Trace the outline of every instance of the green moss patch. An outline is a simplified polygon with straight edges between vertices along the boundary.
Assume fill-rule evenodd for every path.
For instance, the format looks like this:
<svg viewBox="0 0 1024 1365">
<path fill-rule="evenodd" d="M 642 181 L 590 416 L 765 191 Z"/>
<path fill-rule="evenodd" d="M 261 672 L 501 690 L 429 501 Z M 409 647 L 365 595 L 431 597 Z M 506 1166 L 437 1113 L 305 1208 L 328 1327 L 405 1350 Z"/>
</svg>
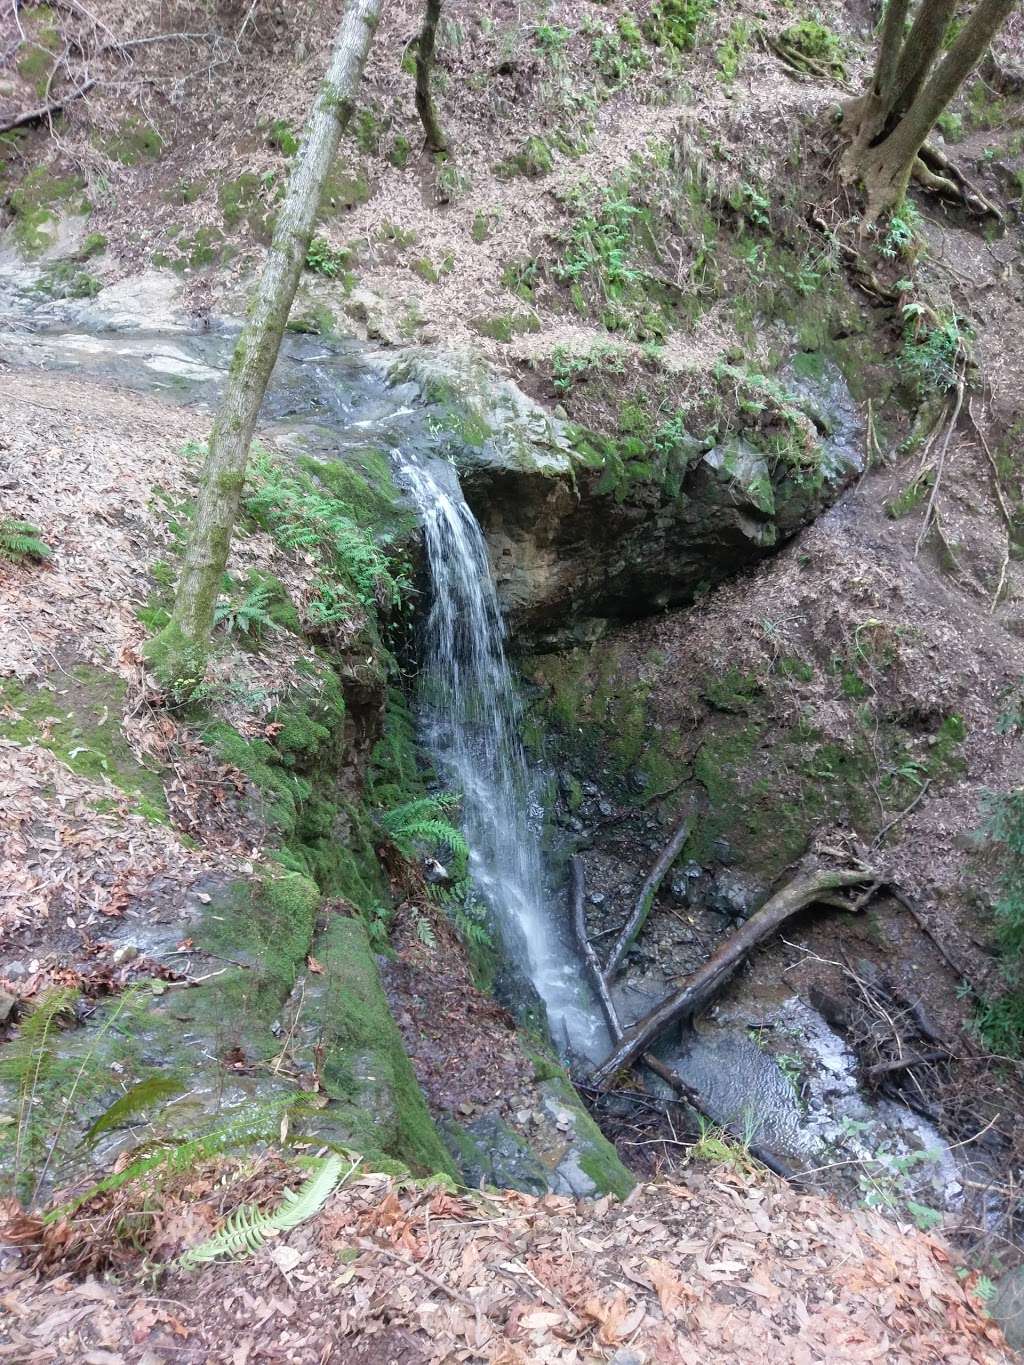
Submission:
<svg viewBox="0 0 1024 1365">
<path fill-rule="evenodd" d="M 145 161 L 158 158 L 163 150 L 164 142 L 158 131 L 148 123 L 136 117 L 131 117 L 123 122 L 115 133 L 100 142 L 103 153 L 124 165 L 136 166 Z"/>
<path fill-rule="evenodd" d="M 62 210 L 82 214 L 89 213 L 91 206 L 83 194 L 84 183 L 78 176 L 56 176 L 44 167 L 39 167 L 28 174 L 16 188 L 11 191 L 8 201 L 14 217 L 14 237 L 18 244 L 30 255 L 38 254 L 54 244 L 57 238 L 58 216 Z"/>
<path fill-rule="evenodd" d="M 456 1170 L 429 1114 L 382 989 L 366 928 L 362 921 L 334 915 L 313 949 L 324 969 L 316 1003 L 322 1025 L 322 1082 L 342 1121 L 351 1128 L 353 1144 L 362 1150 L 381 1152 L 400 1159 L 418 1174 L 440 1171 L 454 1177 Z"/>
<path fill-rule="evenodd" d="M 52 680 L 54 688 L 29 686 L 12 679 L 0 680 L 0 736 L 22 744 L 36 744 L 51 751 L 73 771 L 87 777 L 108 780 L 139 799 L 134 809 L 149 818 L 166 821 L 167 810 L 160 770 L 143 765 L 134 755 L 120 726 L 126 684 L 117 676 L 83 664 Z"/>
</svg>

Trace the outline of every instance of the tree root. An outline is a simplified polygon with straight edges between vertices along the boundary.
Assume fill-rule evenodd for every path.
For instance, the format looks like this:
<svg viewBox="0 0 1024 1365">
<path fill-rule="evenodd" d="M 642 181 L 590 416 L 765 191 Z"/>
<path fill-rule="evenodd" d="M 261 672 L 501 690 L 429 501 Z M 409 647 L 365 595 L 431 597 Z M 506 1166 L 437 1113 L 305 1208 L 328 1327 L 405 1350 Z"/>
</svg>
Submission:
<svg viewBox="0 0 1024 1365">
<path fill-rule="evenodd" d="M 1006 222 L 1002 211 L 969 180 L 959 167 L 934 145 L 926 142 L 921 148 L 914 163 L 912 173 L 915 180 L 944 198 L 962 204 L 977 217 L 995 219 L 1001 226 Z"/>
</svg>

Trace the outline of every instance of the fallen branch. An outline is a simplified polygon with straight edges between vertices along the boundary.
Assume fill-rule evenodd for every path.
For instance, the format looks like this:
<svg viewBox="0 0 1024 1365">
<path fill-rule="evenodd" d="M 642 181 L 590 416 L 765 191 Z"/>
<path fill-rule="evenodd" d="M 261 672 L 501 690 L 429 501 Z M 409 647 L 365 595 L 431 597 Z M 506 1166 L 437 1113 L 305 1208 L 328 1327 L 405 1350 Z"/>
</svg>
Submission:
<svg viewBox="0 0 1024 1365">
<path fill-rule="evenodd" d="M 859 869 L 833 870 L 819 869 L 797 876 L 772 897 L 714 952 L 705 964 L 689 977 L 682 987 L 665 998 L 626 1032 L 621 1041 L 594 1071 L 591 1080 L 596 1085 L 606 1084 L 620 1069 L 633 1063 L 668 1028 L 689 1021 L 713 999 L 757 945 L 769 937 L 788 919 L 802 909 L 843 888 L 873 883 L 876 879 L 873 871 L 864 867 Z"/>
<path fill-rule="evenodd" d="M 69 104 L 85 95 L 98 83 L 97 79 L 91 79 L 63 95 L 60 99 L 35 107 L 0 124 L 0 133 L 5 133 L 27 125 L 47 119 L 60 112 Z"/>
<path fill-rule="evenodd" d="M 585 882 L 582 861 L 577 855 L 571 859 L 571 894 L 574 931 L 592 985 L 598 998 L 613 1040 L 618 1043 L 622 1036 L 622 1028 L 603 972 L 596 951 L 587 934 L 585 916 Z"/>
<path fill-rule="evenodd" d="M 658 891 L 666 875 L 685 844 L 691 830 L 693 821 L 692 803 L 673 830 L 669 840 L 656 861 L 644 883 L 633 910 L 624 925 L 607 958 L 603 975 L 607 981 L 613 980 L 621 966 L 626 954 L 646 921 Z"/>
</svg>

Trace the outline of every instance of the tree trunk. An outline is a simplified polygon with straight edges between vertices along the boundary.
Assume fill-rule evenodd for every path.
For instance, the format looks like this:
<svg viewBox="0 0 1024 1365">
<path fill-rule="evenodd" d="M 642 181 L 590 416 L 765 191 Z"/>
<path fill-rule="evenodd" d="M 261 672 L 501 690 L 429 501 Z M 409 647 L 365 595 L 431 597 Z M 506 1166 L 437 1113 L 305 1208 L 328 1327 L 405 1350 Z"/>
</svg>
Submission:
<svg viewBox="0 0 1024 1365">
<path fill-rule="evenodd" d="M 415 99 L 416 108 L 423 126 L 428 150 L 435 155 L 447 154 L 448 149 L 447 140 L 441 127 L 433 100 L 431 81 L 434 59 L 437 26 L 440 18 L 442 0 L 427 0 L 422 29 L 417 41 Z"/>
<path fill-rule="evenodd" d="M 842 166 L 848 181 L 862 181 L 867 194 L 865 221 L 869 226 L 883 213 L 896 207 L 905 196 L 916 158 L 939 116 L 985 53 L 999 29 L 1014 7 L 1017 0 L 978 0 L 967 21 L 938 65 L 931 70 L 956 7 L 953 0 L 921 0 L 911 32 L 897 49 L 908 7 L 904 0 L 893 0 L 887 13 L 872 89 L 846 107 L 844 116 L 851 138 Z"/>
<path fill-rule="evenodd" d="M 729 938 L 725 940 L 701 968 L 691 975 L 680 990 L 667 997 L 625 1032 L 623 1039 L 593 1073 L 592 1082 L 598 1086 L 606 1085 L 622 1067 L 632 1064 L 668 1028 L 692 1019 L 719 992 L 756 945 L 771 935 L 789 918 L 805 907 L 839 889 L 871 882 L 874 875 L 868 870 L 830 871 L 817 870 L 796 877 L 771 898 Z"/>
<path fill-rule="evenodd" d="M 328 69 L 308 117 L 299 152 L 277 220 L 265 267 L 231 361 L 226 386 L 215 418 L 200 482 L 194 519 L 183 562 L 170 624 L 147 646 L 146 653 L 159 679 L 178 695 L 189 695 L 204 675 L 215 608 L 241 498 L 247 460 L 258 414 L 276 359 L 307 254 L 325 182 L 354 106 L 354 100 L 379 16 L 380 0 L 350 0 L 337 31 Z"/>
</svg>

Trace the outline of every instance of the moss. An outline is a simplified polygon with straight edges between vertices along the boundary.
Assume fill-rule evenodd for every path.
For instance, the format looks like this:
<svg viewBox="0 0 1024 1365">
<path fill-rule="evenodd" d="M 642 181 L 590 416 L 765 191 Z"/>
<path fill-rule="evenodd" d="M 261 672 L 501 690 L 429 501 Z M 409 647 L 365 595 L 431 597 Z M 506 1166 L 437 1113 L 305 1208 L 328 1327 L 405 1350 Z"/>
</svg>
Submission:
<svg viewBox="0 0 1024 1365">
<path fill-rule="evenodd" d="M 475 213 L 471 229 L 471 238 L 476 244 L 481 244 L 490 236 L 491 224 L 489 216 L 480 210 Z"/>
<path fill-rule="evenodd" d="M 319 304 L 310 307 L 290 319 L 287 324 L 287 330 L 293 333 L 332 337 L 337 333 L 337 318 L 333 311 L 325 305 Z"/>
<path fill-rule="evenodd" d="M 545 1046 L 534 1039 L 535 1047 L 524 1044 L 521 1038 L 521 1045 L 534 1064 L 535 1076 L 543 1092 L 571 1111 L 572 1134 L 579 1166 L 593 1182 L 599 1194 L 612 1194 L 623 1200 L 631 1193 L 636 1182 L 583 1104 L 567 1073 Z"/>
<path fill-rule="evenodd" d="M 120 726 L 126 684 L 117 676 L 83 664 L 50 680 L 54 687 L 30 687 L 12 679 L 0 680 L 0 736 L 21 744 L 37 744 L 53 753 L 73 771 L 93 779 L 106 779 L 126 792 L 147 798 L 146 817 L 167 820 L 166 803 L 160 771 L 143 765 L 134 754 Z"/>
<path fill-rule="evenodd" d="M 218 202 L 225 226 L 229 230 L 234 231 L 241 227 L 247 228 L 258 241 L 269 242 L 273 232 L 274 214 L 265 204 L 264 193 L 268 186 L 262 177 L 253 172 L 245 172 L 238 177 L 224 184 L 218 189 Z"/>
<path fill-rule="evenodd" d="M 731 666 L 723 673 L 707 676 L 701 687 L 701 694 L 708 703 L 719 711 L 745 714 L 749 712 L 751 703 L 763 690 L 761 680 L 754 674 L 744 673 L 735 666 Z"/>
<path fill-rule="evenodd" d="M 65 298 L 82 299 L 95 297 L 102 288 L 101 282 L 88 272 L 80 269 L 74 261 L 64 260 L 50 264 L 42 273 L 35 286 L 35 290 L 51 298 Z"/>
<path fill-rule="evenodd" d="M 387 454 L 374 445 L 350 449 L 343 460 L 326 460 L 308 456 L 299 456 L 298 467 L 345 505 L 362 526 L 373 531 L 380 542 L 387 542 L 411 532 L 416 525 L 414 515 L 403 506 L 402 496 L 395 482 L 392 465 Z"/>
<path fill-rule="evenodd" d="M 266 1060 L 281 1049 L 271 1028 L 296 981 L 310 948 L 320 896 L 317 886 L 305 876 L 270 866 L 248 881 L 237 881 L 207 906 L 200 926 L 192 936 L 198 947 L 226 960 L 230 965 L 209 988 L 177 994 L 163 1009 L 181 1026 L 207 1030 L 217 1038 L 221 1056 L 237 1046 L 247 1055 Z"/>
<path fill-rule="evenodd" d="M 477 317 L 470 322 L 471 327 L 477 334 L 507 343 L 517 336 L 540 331 L 541 326 L 539 318 L 534 313 L 514 314 L 505 313 L 494 315 Z"/>
<path fill-rule="evenodd" d="M 161 154 L 164 144 L 163 139 L 156 129 L 137 117 L 130 117 L 121 124 L 116 133 L 102 140 L 100 144 L 102 151 L 112 159 L 129 166 L 135 166 L 146 160 L 155 159 Z"/>
<path fill-rule="evenodd" d="M 299 138 L 285 119 L 277 119 L 272 122 L 267 133 L 267 141 L 270 146 L 277 149 L 287 158 L 294 156 L 299 147 Z"/>
<path fill-rule="evenodd" d="M 8 201 L 14 217 L 14 238 L 29 255 L 38 254 L 56 242 L 58 214 L 61 208 L 66 207 L 75 212 L 88 213 L 91 207 L 82 194 L 84 183 L 78 176 L 55 177 L 46 167 L 40 167 L 28 174 L 16 189 L 11 191 Z"/>
<path fill-rule="evenodd" d="M 846 75 L 842 43 L 835 33 L 816 20 L 801 20 L 780 31 L 778 41 L 795 64 L 813 70 L 814 66 L 824 68 L 842 80 Z"/>
<path fill-rule="evenodd" d="M 106 252 L 108 244 L 108 239 L 103 233 L 95 232 L 86 235 L 76 257 L 83 261 Z"/>
<path fill-rule="evenodd" d="M 36 96 L 40 98 L 45 97 L 56 59 L 64 48 L 54 9 L 49 6 L 39 6 L 22 9 L 20 23 L 27 41 L 18 48 L 17 70 L 20 77 L 33 86 Z"/>
<path fill-rule="evenodd" d="M 371 196 L 371 188 L 365 175 L 360 171 L 347 171 L 336 164 L 327 178 L 320 206 L 320 219 L 338 217 L 351 209 L 367 202 Z"/>
<path fill-rule="evenodd" d="M 417 1174 L 439 1171 L 455 1177 L 455 1167 L 431 1119 L 382 989 L 366 928 L 360 920 L 334 916 L 315 945 L 315 955 L 324 968 L 323 981 L 324 998 L 320 1010 L 323 1055 L 322 1085 L 337 1107 L 342 1120 L 350 1123 L 354 1145 L 371 1152 L 379 1151 L 402 1160 Z"/>
<path fill-rule="evenodd" d="M 507 179 L 519 176 L 530 178 L 539 178 L 551 172 L 554 166 L 554 160 L 551 148 L 544 138 L 533 135 L 526 138 L 521 147 L 502 162 L 494 166 L 494 172 L 498 177 Z"/>
<path fill-rule="evenodd" d="M 387 159 L 391 165 L 399 169 L 405 169 L 411 157 L 412 147 L 408 139 L 402 135 L 397 135 L 394 139 L 387 155 Z"/>
</svg>

